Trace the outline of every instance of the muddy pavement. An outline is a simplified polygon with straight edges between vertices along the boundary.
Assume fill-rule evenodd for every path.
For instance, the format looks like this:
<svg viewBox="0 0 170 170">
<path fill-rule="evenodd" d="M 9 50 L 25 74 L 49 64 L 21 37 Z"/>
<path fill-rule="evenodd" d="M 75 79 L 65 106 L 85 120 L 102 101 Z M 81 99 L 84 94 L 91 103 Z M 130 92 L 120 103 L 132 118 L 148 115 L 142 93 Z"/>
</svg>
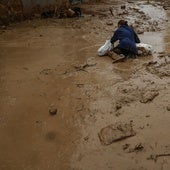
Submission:
<svg viewBox="0 0 170 170">
<path fill-rule="evenodd" d="M 73 169 L 80 170 L 94 169 L 143 170 L 170 170 L 170 151 L 169 120 L 170 116 L 169 111 L 170 88 L 169 74 L 169 52 L 170 37 L 169 30 L 169 8 L 166 4 L 166 11 L 163 3 L 141 1 L 117 2 L 112 0 L 98 4 L 86 4 L 82 6 L 84 17 L 69 19 L 52 19 L 27 21 L 12 26 L 0 32 L 0 92 L 1 96 L 0 103 L 0 132 L 1 136 L 0 145 L 1 154 L 0 159 L 0 169 L 5 170 L 39 170 Z M 109 57 L 98 57 L 95 52 L 112 34 L 118 20 L 123 18 L 128 19 L 130 24 L 133 24 L 143 42 L 153 45 L 153 56 L 142 57 L 121 63 L 113 64 Z M 105 145 L 101 143 L 98 135 L 101 129 L 116 124 L 120 128 L 116 131 L 120 136 L 121 125 L 130 124 L 134 131 L 133 136 Z M 112 140 L 112 135 L 107 137 Z"/>
</svg>

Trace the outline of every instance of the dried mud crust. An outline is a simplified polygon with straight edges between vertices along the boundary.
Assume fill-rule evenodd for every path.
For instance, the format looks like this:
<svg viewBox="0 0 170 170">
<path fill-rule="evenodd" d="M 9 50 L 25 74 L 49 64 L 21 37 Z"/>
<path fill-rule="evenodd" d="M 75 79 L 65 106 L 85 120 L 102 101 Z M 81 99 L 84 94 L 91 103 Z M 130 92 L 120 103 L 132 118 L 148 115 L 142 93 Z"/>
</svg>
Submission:
<svg viewBox="0 0 170 170">
<path fill-rule="evenodd" d="M 159 93 L 158 89 L 155 84 L 149 83 L 144 84 L 143 88 L 140 84 L 131 83 L 127 82 L 128 83 L 124 83 L 118 86 L 115 90 L 114 96 L 116 97 L 116 103 L 120 105 L 127 105 L 133 102 L 139 101 L 139 102 L 143 103 L 147 103 L 153 101 L 155 97 L 159 95 Z"/>
</svg>

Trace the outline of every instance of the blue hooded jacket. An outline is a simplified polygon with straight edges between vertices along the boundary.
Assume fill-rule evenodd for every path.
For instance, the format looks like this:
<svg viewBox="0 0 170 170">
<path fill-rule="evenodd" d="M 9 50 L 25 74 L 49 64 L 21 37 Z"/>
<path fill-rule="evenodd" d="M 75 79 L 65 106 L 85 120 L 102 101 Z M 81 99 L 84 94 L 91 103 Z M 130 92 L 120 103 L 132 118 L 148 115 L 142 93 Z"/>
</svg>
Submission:
<svg viewBox="0 0 170 170">
<path fill-rule="evenodd" d="M 132 28 L 127 25 L 123 25 L 119 27 L 115 32 L 112 38 L 111 39 L 111 43 L 114 44 L 118 39 L 119 41 L 119 43 L 117 47 L 121 49 L 122 49 L 132 52 L 136 54 L 137 52 L 136 43 L 140 43 L 140 41 L 137 35 L 133 29 L 134 28 Z"/>
</svg>

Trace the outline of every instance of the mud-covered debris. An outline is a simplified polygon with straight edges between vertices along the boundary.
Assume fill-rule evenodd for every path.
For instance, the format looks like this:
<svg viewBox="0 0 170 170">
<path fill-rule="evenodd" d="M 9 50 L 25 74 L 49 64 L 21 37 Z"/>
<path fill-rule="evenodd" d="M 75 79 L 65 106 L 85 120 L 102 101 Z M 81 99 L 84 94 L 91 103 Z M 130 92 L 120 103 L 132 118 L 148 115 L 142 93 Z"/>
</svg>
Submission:
<svg viewBox="0 0 170 170">
<path fill-rule="evenodd" d="M 112 21 L 108 21 L 107 20 L 106 25 L 112 26 L 113 24 L 113 22 Z"/>
<path fill-rule="evenodd" d="M 157 57 L 157 61 L 153 61 L 149 62 L 146 66 L 146 70 L 149 72 L 158 76 L 161 78 L 165 77 L 169 77 L 170 75 L 170 68 L 169 70 L 170 59 L 169 55 L 163 55 L 165 54 L 161 55 L 160 55 L 158 59 Z"/>
<path fill-rule="evenodd" d="M 68 9 L 67 14 L 68 17 L 72 17 L 76 14 L 75 13 L 72 9 Z"/>
<path fill-rule="evenodd" d="M 167 111 L 170 111 L 170 106 L 168 106 L 166 107 Z"/>
<path fill-rule="evenodd" d="M 117 111 L 121 109 L 122 108 L 122 104 L 120 103 L 116 103 L 115 106 L 115 111 Z"/>
<path fill-rule="evenodd" d="M 147 103 L 152 101 L 155 97 L 159 95 L 159 92 L 155 90 L 150 91 L 150 90 L 146 91 L 147 92 L 144 91 L 141 95 L 141 97 L 140 102 L 143 103 Z"/>
<path fill-rule="evenodd" d="M 41 14 L 35 13 L 34 14 L 33 12 L 32 17 L 37 19 L 41 18 Z"/>
<path fill-rule="evenodd" d="M 40 71 L 40 74 L 43 75 L 48 75 L 52 73 L 52 69 L 42 69 L 44 70 Z"/>
<path fill-rule="evenodd" d="M 58 110 L 55 106 L 50 106 L 49 111 L 50 115 L 56 115 Z"/>
<path fill-rule="evenodd" d="M 90 64 L 87 63 L 79 66 L 75 66 L 73 67 L 77 70 L 75 71 L 83 71 L 87 72 L 85 69 L 89 67 L 97 66 L 95 65 L 98 63 Z"/>
<path fill-rule="evenodd" d="M 5 30 L 7 29 L 7 26 L 3 25 L 0 27 L 0 29 Z"/>
<path fill-rule="evenodd" d="M 112 63 L 116 63 L 123 62 L 128 58 L 122 54 L 120 55 L 116 55 L 115 57 L 115 55 L 111 57 L 113 59 Z M 117 56 L 118 56 L 118 57 L 117 58 Z"/>
<path fill-rule="evenodd" d="M 55 10 L 47 10 L 49 11 L 45 11 L 41 13 L 41 18 L 50 18 L 54 17 L 55 13 Z"/>
<path fill-rule="evenodd" d="M 137 34 L 143 34 L 144 32 L 144 30 L 142 29 L 137 29 Z"/>
<path fill-rule="evenodd" d="M 113 11 L 113 10 L 110 6 L 109 10 L 112 16 L 114 16 Z"/>
<path fill-rule="evenodd" d="M 134 3 L 134 1 L 129 0 L 126 2 L 130 3 Z"/>
<path fill-rule="evenodd" d="M 170 57 L 170 54 L 163 53 L 157 56 L 160 58 L 166 58 Z"/>
<path fill-rule="evenodd" d="M 146 67 L 154 65 L 158 63 L 157 61 L 149 61 L 146 65 Z"/>
<path fill-rule="evenodd" d="M 42 121 L 37 120 L 36 123 L 39 124 L 37 123 L 42 123 Z"/>
<path fill-rule="evenodd" d="M 76 17 L 81 17 L 82 15 L 81 9 L 79 7 L 75 7 L 69 8 L 66 6 L 64 6 L 58 9 L 57 8 L 46 10 L 48 11 L 43 11 L 41 14 L 41 18 L 51 18 L 55 17 L 60 18 L 65 18 L 69 17 L 67 18 Z"/>
<path fill-rule="evenodd" d="M 148 118 L 151 116 L 149 115 L 144 116 L 147 118 Z"/>
<path fill-rule="evenodd" d="M 130 14 L 129 13 L 129 12 L 125 10 L 124 11 L 118 12 L 118 14 L 119 16 L 124 15 Z"/>
<path fill-rule="evenodd" d="M 114 142 L 116 142 L 127 138 L 135 135 L 136 134 L 135 131 L 134 131 L 131 123 L 128 124 L 124 123 L 115 123 L 117 124 L 112 124 L 104 128 L 102 128 L 98 134 L 100 140 L 103 145 L 109 145 L 113 143 Z"/>
<path fill-rule="evenodd" d="M 163 157 L 170 156 L 170 153 L 165 154 L 167 153 L 163 154 L 153 154 L 148 157 L 147 160 L 154 160 L 156 162 L 159 157 Z"/>
<path fill-rule="evenodd" d="M 125 5 L 121 5 L 121 9 L 126 9 L 126 6 Z"/>
<path fill-rule="evenodd" d="M 88 141 L 89 140 L 89 136 L 88 134 L 85 138 L 84 136 L 84 141 Z"/>
<path fill-rule="evenodd" d="M 125 150 L 129 148 L 130 146 L 130 144 L 126 144 L 122 146 L 122 149 Z"/>
<path fill-rule="evenodd" d="M 122 113 L 118 112 L 114 115 L 117 117 L 121 115 L 121 114 Z"/>
<path fill-rule="evenodd" d="M 167 6 L 163 6 L 164 11 L 165 10 L 168 10 L 168 7 Z"/>
<path fill-rule="evenodd" d="M 136 152 L 137 153 L 143 150 L 144 148 L 144 146 L 140 143 L 134 146 L 136 147 L 133 148 L 129 148 L 128 153 Z"/>
</svg>

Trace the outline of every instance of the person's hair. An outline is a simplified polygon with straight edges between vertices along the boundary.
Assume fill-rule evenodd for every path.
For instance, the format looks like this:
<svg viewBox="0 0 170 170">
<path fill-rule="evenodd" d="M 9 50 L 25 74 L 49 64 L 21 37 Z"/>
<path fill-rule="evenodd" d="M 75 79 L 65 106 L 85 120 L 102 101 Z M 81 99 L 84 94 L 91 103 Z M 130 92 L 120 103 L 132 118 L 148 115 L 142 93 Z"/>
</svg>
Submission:
<svg viewBox="0 0 170 170">
<path fill-rule="evenodd" d="M 128 22 L 124 20 L 119 20 L 118 25 L 120 26 L 124 25 L 128 26 Z"/>
</svg>

